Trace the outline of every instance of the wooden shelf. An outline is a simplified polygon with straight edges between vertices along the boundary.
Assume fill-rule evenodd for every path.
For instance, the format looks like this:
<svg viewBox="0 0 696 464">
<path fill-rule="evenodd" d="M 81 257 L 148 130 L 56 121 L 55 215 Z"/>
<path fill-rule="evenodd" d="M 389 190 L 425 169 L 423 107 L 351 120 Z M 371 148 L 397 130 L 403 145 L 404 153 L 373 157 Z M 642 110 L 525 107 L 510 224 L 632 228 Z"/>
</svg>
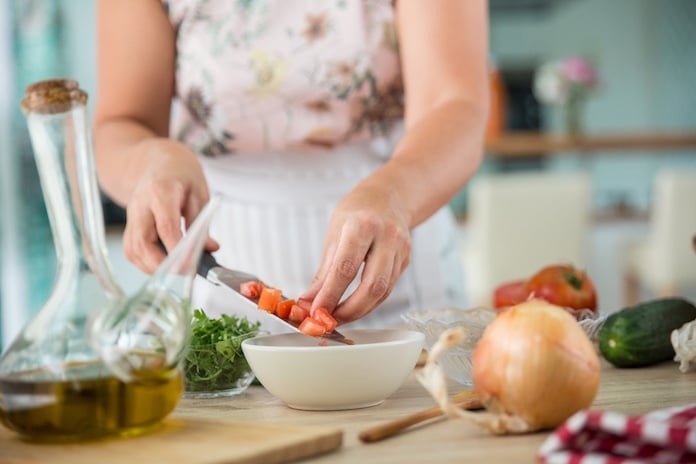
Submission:
<svg viewBox="0 0 696 464">
<path fill-rule="evenodd" d="M 696 149 L 696 131 L 684 131 L 680 132 L 648 132 L 617 134 L 592 134 L 576 136 L 568 136 L 530 132 L 511 132 L 503 135 L 496 140 L 486 145 L 487 155 L 493 157 L 526 157 L 543 156 L 566 152 L 581 152 L 588 154 L 600 151 L 667 150 Z"/>
<path fill-rule="evenodd" d="M 638 222 L 647 223 L 650 219 L 650 211 L 627 207 L 610 207 L 606 208 L 592 210 L 590 214 L 590 219 L 593 224 L 603 224 L 619 222 Z M 455 220 L 460 225 L 466 225 L 468 220 L 467 212 L 455 212 Z M 696 251 L 696 234 L 694 237 L 694 248 Z"/>
</svg>

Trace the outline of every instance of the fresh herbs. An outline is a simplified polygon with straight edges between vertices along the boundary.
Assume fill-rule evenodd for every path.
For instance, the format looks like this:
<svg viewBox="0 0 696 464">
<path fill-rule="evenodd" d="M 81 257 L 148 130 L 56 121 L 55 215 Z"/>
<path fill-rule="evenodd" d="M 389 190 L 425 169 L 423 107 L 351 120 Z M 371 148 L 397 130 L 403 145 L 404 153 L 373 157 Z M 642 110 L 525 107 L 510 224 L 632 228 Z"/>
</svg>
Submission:
<svg viewBox="0 0 696 464">
<path fill-rule="evenodd" d="M 185 376 L 186 390 L 191 392 L 214 391 L 235 388 L 238 381 L 249 378 L 252 374 L 241 347 L 243 340 L 254 337 L 259 331 L 260 322 L 251 323 L 247 318 L 223 314 L 218 319 L 210 319 L 202 309 L 196 309 L 193 314 L 191 343 L 185 362 Z"/>
</svg>

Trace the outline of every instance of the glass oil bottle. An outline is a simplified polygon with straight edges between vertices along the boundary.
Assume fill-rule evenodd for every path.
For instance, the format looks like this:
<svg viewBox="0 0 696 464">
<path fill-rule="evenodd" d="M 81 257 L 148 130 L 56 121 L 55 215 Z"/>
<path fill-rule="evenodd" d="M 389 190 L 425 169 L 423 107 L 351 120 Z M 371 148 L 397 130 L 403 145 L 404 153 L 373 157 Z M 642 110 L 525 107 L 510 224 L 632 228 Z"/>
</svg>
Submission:
<svg viewBox="0 0 696 464">
<path fill-rule="evenodd" d="M 0 422 L 26 439 L 38 441 L 75 441 L 111 435 L 133 435 L 151 429 L 174 409 L 183 393 L 180 359 L 185 350 L 190 319 L 185 303 L 195 271 L 195 263 L 192 274 L 189 266 L 179 280 L 172 281 L 157 272 L 158 295 L 169 294 L 169 301 L 174 300 L 177 311 L 163 311 L 174 329 L 174 342 L 166 340 L 172 331 L 163 326 L 159 337 L 167 343 L 168 352 L 165 369 L 158 369 L 156 375 L 150 375 L 146 365 L 139 375 L 121 375 L 103 358 L 101 349 L 109 343 L 93 338 L 110 335 L 93 330 L 94 321 L 113 320 L 104 314 L 118 314 L 120 318 L 132 319 L 130 313 L 122 309 L 124 302 L 133 300 L 125 296 L 113 275 L 106 250 L 103 216 L 95 172 L 93 151 L 86 107 L 87 96 L 74 80 L 57 79 L 38 82 L 28 87 L 22 105 L 27 122 L 56 249 L 57 274 L 50 296 L 33 319 L 26 325 L 0 359 Z M 199 260 L 203 239 L 189 234 L 177 246 L 185 249 L 178 254 Z M 122 333 L 124 338 L 142 339 L 141 333 Z M 150 299 L 148 304 L 156 309 L 160 299 Z M 153 281 L 144 286 L 154 287 Z"/>
</svg>

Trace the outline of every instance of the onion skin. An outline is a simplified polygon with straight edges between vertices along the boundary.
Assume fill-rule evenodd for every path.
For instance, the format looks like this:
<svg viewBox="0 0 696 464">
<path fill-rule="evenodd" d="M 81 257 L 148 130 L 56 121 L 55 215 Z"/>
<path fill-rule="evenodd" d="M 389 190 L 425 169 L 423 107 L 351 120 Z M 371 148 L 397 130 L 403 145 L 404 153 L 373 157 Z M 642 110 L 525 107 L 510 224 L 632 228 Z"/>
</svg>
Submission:
<svg viewBox="0 0 696 464">
<path fill-rule="evenodd" d="M 472 376 L 475 390 L 488 410 L 494 413 L 505 414 L 522 419 L 529 426 L 529 431 L 540 430 L 556 427 L 577 411 L 588 408 L 592 403 L 598 390 L 600 378 L 600 365 L 597 353 L 589 338 L 572 315 L 560 307 L 539 299 L 535 299 L 511 307 L 500 313 L 486 329 L 473 354 L 473 371 Z"/>
</svg>

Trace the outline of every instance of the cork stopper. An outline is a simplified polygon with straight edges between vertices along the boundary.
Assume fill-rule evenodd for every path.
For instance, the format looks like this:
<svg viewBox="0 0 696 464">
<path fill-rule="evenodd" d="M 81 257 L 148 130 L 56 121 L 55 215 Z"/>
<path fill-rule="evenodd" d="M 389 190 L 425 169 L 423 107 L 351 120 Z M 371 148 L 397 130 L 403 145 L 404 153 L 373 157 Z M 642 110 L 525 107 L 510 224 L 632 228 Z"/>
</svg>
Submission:
<svg viewBox="0 0 696 464">
<path fill-rule="evenodd" d="M 70 79 L 51 79 L 34 83 L 28 86 L 25 91 L 25 95 L 21 102 L 22 109 L 25 113 L 32 112 L 44 114 L 54 114 L 69 111 L 76 103 L 85 105 L 87 100 L 87 93 L 79 88 L 77 81 Z"/>
</svg>

